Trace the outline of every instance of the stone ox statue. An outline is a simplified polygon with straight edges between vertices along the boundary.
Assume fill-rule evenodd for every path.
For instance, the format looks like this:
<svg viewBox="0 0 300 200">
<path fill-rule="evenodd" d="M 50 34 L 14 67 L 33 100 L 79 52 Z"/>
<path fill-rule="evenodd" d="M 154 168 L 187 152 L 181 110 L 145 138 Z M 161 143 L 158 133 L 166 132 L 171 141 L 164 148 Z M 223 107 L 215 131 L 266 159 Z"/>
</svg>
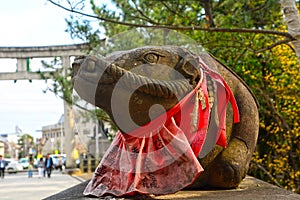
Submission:
<svg viewBox="0 0 300 200">
<path fill-rule="evenodd" d="M 77 57 L 73 64 L 73 86 L 81 98 L 105 110 L 120 130 L 97 168 L 93 177 L 84 191 L 85 195 L 103 196 L 108 194 L 118 196 L 138 194 L 151 194 L 155 195 L 173 193 L 184 188 L 200 189 L 204 187 L 223 188 L 236 188 L 246 175 L 250 160 L 255 147 L 258 134 L 259 119 L 256 100 L 248 87 L 234 72 L 207 53 L 201 53 L 197 55 L 184 48 L 176 46 L 146 46 L 124 51 L 118 51 L 101 58 L 91 56 Z M 228 101 L 233 105 L 226 107 Z"/>
</svg>

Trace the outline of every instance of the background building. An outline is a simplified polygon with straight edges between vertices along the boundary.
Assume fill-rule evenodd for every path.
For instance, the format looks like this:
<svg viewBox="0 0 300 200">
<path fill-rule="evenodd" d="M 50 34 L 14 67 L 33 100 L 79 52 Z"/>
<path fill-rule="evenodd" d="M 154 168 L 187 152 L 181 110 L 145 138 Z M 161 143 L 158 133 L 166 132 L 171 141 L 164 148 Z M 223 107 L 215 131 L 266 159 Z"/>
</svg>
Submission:
<svg viewBox="0 0 300 200">
<path fill-rule="evenodd" d="M 75 130 L 75 145 L 77 152 L 77 158 L 82 155 L 91 155 L 94 157 L 98 157 L 103 155 L 110 144 L 110 141 L 108 140 L 107 133 L 112 131 L 108 123 L 104 123 L 101 121 L 88 117 L 81 112 L 74 111 Z M 65 139 L 64 125 L 64 118 L 63 114 L 56 124 L 48 125 L 42 127 L 42 138 L 38 142 L 39 146 L 38 153 L 44 155 L 48 153 L 56 154 L 61 153 L 65 153 L 65 150 L 68 143 Z"/>
<path fill-rule="evenodd" d="M 18 146 L 18 141 L 20 136 L 19 133 L 11 133 L 7 134 L 0 134 L 0 155 L 2 155 L 7 158 L 11 158 L 18 159 L 18 155 L 20 148 L 19 144 Z"/>
</svg>

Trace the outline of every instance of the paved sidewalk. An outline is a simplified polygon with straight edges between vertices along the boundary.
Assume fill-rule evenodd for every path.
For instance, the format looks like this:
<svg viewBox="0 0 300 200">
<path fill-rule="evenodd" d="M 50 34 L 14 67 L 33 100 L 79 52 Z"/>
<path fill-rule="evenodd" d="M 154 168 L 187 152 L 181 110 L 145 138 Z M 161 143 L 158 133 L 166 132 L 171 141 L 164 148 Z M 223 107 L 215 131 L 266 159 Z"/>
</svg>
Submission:
<svg viewBox="0 0 300 200">
<path fill-rule="evenodd" d="M 67 174 L 62 174 L 58 171 L 54 171 L 51 178 L 38 178 L 37 174 L 35 171 L 32 178 L 28 178 L 27 172 L 22 172 L 15 174 L 5 174 L 5 178 L 2 180 L 0 180 L 0 200 L 40 200 L 49 196 L 53 195 L 78 184 L 83 182 Z"/>
<path fill-rule="evenodd" d="M 82 180 L 82 182 L 86 181 L 91 179 L 93 175 L 93 173 L 82 173 L 84 174 L 74 175 L 73 176 L 73 177 L 78 178 L 80 180 Z"/>
</svg>

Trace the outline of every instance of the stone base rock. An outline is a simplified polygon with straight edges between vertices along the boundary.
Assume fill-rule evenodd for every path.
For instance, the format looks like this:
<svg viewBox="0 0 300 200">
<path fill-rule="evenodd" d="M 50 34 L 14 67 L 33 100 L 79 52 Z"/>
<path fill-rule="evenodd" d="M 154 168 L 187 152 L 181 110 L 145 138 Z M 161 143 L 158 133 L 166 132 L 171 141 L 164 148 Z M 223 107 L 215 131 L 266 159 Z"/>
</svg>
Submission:
<svg viewBox="0 0 300 200">
<path fill-rule="evenodd" d="M 180 191 L 174 194 L 158 196 L 139 196 L 127 198 L 105 197 L 99 199 L 170 199 L 174 200 L 178 199 L 199 200 L 197 199 L 208 200 L 220 199 L 225 200 L 263 200 L 267 199 L 274 200 L 295 200 L 300 199 L 300 195 L 284 189 L 278 187 L 257 179 L 253 177 L 247 176 L 240 185 L 237 189 L 223 190 L 188 190 Z M 46 198 L 45 200 L 94 200 L 99 198 L 93 197 L 86 197 L 82 195 L 83 191 L 88 183 L 90 181 L 86 181 L 66 190 Z"/>
</svg>

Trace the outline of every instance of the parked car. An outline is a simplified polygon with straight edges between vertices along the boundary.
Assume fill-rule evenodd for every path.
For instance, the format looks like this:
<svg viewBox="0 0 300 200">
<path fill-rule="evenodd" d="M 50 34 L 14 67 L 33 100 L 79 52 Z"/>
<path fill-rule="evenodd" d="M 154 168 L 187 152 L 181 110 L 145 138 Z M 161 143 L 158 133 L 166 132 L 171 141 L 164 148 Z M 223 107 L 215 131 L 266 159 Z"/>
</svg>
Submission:
<svg viewBox="0 0 300 200">
<path fill-rule="evenodd" d="M 21 158 L 20 157 L 19 162 L 23 167 L 23 169 L 27 169 L 29 166 L 29 162 L 28 158 Z"/>
<path fill-rule="evenodd" d="M 17 173 L 18 171 L 22 171 L 23 169 L 22 163 L 21 165 L 18 161 L 16 161 L 12 160 L 14 161 L 9 161 L 5 168 L 5 170 L 9 173 Z"/>
<path fill-rule="evenodd" d="M 15 160 L 11 158 L 4 158 L 5 164 L 5 166 L 9 164 L 11 162 Z"/>
<path fill-rule="evenodd" d="M 29 159 L 27 158 L 21 158 L 20 157 L 19 162 L 23 167 L 24 169 L 28 169 L 29 165 Z M 37 168 L 38 162 L 38 160 L 36 159 L 34 159 L 33 165 L 36 169 Z"/>
<path fill-rule="evenodd" d="M 65 166 L 66 158 L 66 154 L 51 154 L 50 157 L 52 157 L 53 162 L 55 169 L 58 169 L 59 164 L 59 160 L 61 156 L 62 161 L 62 165 Z"/>
</svg>

